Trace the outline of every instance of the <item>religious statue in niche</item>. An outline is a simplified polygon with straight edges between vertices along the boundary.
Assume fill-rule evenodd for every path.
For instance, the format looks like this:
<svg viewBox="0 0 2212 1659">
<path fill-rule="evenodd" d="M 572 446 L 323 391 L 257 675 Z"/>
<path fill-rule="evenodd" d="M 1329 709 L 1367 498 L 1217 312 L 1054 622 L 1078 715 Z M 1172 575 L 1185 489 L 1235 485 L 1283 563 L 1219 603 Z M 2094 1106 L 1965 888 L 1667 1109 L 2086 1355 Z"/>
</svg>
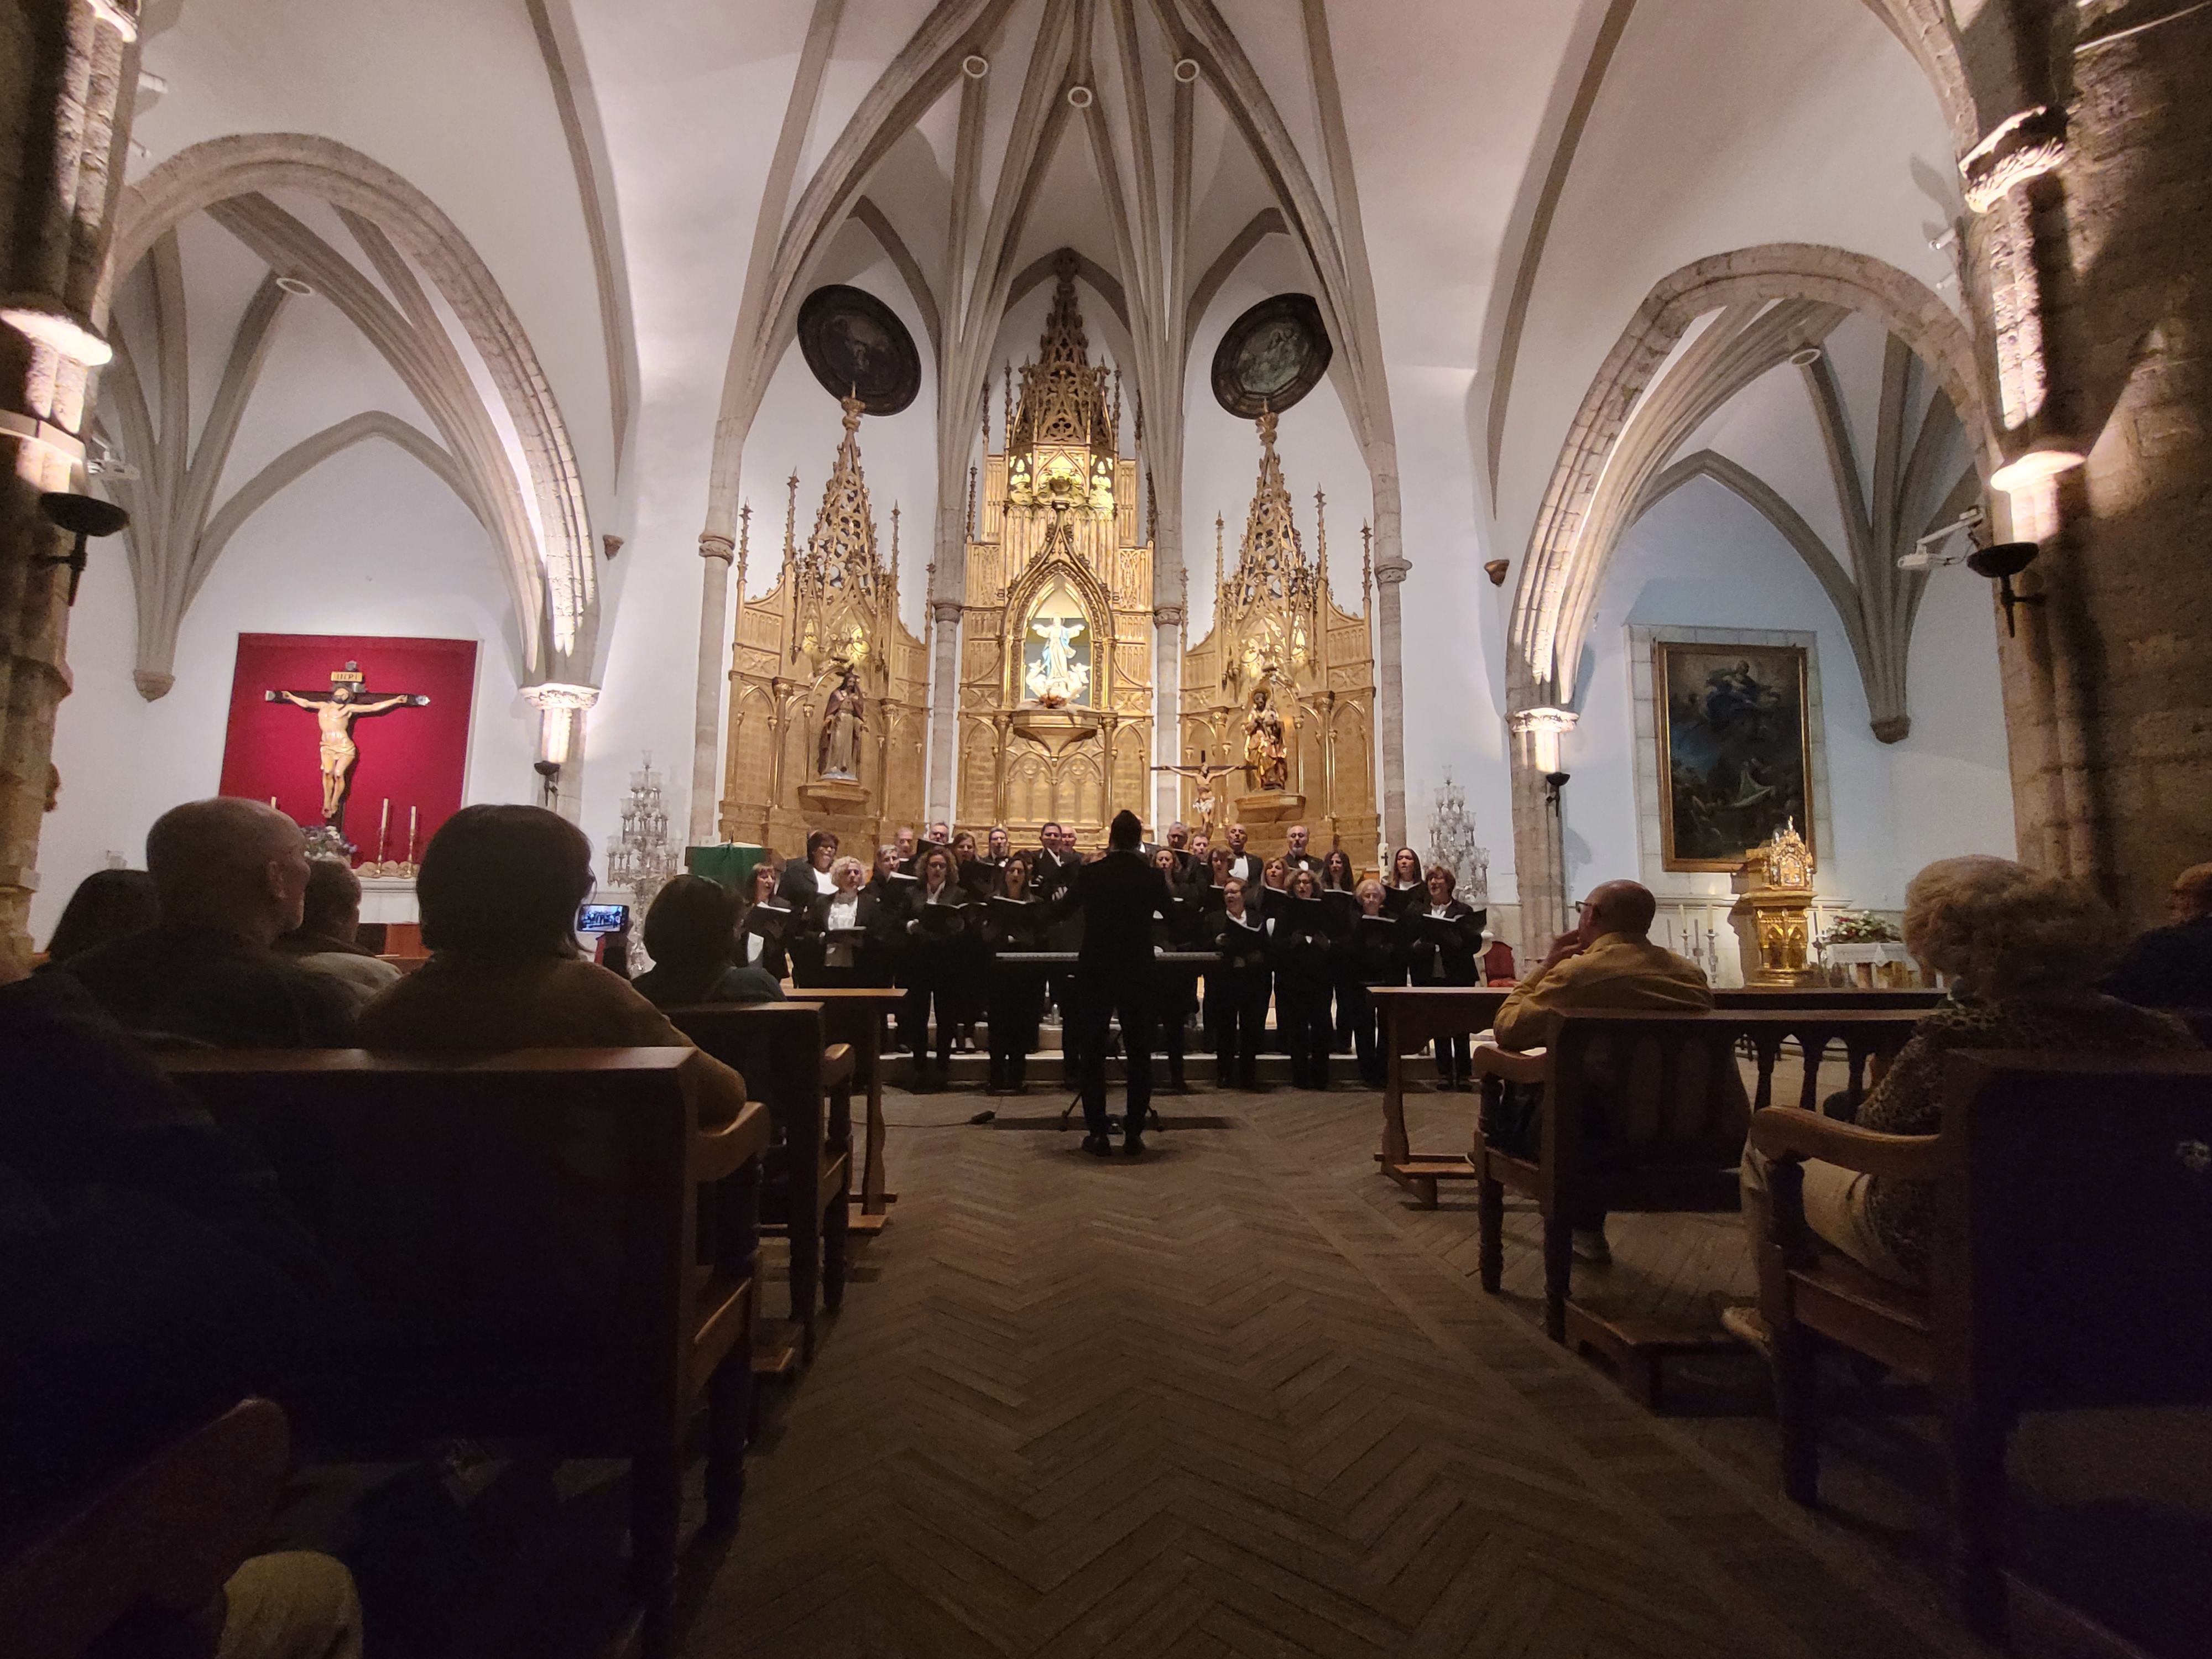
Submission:
<svg viewBox="0 0 2212 1659">
<path fill-rule="evenodd" d="M 1091 652 L 1085 615 L 1062 591 L 1057 591 L 1032 614 L 1024 651 L 1024 690 L 1031 701 L 1048 708 L 1088 702 L 1091 676 Z"/>
<path fill-rule="evenodd" d="M 864 699 L 857 672 L 848 665 L 825 702 L 817 750 L 817 775 L 823 778 L 854 781 L 859 775 L 860 736 L 864 728 Z"/>
<path fill-rule="evenodd" d="M 1246 767 L 1255 789 L 1261 792 L 1283 791 L 1288 786 L 1288 760 L 1284 723 L 1279 714 L 1273 708 L 1267 685 L 1254 688 L 1246 721 Z"/>
<path fill-rule="evenodd" d="M 266 702 L 288 702 L 315 715 L 319 734 L 319 762 L 325 824 L 342 834 L 343 806 L 359 750 L 351 736 L 352 724 L 356 718 L 378 714 L 404 706 L 428 706 L 429 696 L 418 694 L 378 694 L 362 690 L 364 676 L 352 660 L 331 674 L 331 687 L 327 692 L 271 690 L 264 693 Z"/>
</svg>

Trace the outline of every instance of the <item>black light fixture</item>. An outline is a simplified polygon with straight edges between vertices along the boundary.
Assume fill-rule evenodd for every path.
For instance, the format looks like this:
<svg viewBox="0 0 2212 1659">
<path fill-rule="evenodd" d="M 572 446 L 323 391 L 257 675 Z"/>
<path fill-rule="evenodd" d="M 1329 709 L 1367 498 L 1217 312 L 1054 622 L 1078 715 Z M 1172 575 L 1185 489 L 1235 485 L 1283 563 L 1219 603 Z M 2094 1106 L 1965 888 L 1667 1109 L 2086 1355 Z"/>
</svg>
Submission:
<svg viewBox="0 0 2212 1659">
<path fill-rule="evenodd" d="M 1547 788 L 1546 802 L 1555 816 L 1560 812 L 1563 789 L 1571 775 L 1565 771 L 1553 770 L 1542 775 Z"/>
<path fill-rule="evenodd" d="M 533 769 L 543 780 L 544 805 L 549 809 L 555 809 L 557 805 L 558 780 L 562 769 L 562 762 L 549 759 L 541 759 L 533 763 Z"/>
<path fill-rule="evenodd" d="M 2044 604 L 2046 595 L 2018 595 L 2012 586 L 2012 578 L 2024 570 L 2037 557 L 2040 548 L 2035 542 L 2012 542 L 1998 544 L 1971 552 L 1966 562 L 1969 568 L 1981 576 L 1999 581 L 1999 601 L 2005 613 L 2008 637 L 2016 636 L 2015 606 Z"/>
<path fill-rule="evenodd" d="M 126 527 L 131 517 L 124 508 L 94 496 L 65 492 L 46 492 L 40 495 L 40 511 L 49 522 L 75 536 L 75 544 L 70 554 L 37 556 L 37 562 L 51 565 L 66 565 L 70 572 L 65 603 L 73 607 L 86 564 L 88 539 L 110 536 Z"/>
</svg>

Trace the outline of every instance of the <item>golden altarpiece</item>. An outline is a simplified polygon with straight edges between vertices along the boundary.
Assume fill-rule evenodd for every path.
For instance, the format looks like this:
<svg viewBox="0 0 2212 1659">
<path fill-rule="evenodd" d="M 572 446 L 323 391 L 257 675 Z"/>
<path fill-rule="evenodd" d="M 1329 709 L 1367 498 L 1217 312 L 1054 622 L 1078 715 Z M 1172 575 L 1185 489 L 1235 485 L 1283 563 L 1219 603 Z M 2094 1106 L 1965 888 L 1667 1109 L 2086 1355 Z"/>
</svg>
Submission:
<svg viewBox="0 0 2212 1659">
<path fill-rule="evenodd" d="M 927 648 L 899 617 L 896 507 L 890 559 L 881 557 L 857 440 L 862 406 L 844 398 L 844 433 L 811 534 L 802 547 L 795 543 L 796 473 L 790 481 L 782 567 L 775 586 L 758 598 L 744 596 L 745 553 L 741 544 L 738 562 L 738 605 L 730 680 L 727 750 L 719 828 L 726 839 L 766 845 L 787 856 L 800 851 L 811 828 L 832 830 L 864 861 L 914 814 L 923 797 L 927 679 Z"/>
<path fill-rule="evenodd" d="M 1211 630 L 1184 653 L 1182 690 L 1182 807 L 1187 822 L 1207 821 L 1217 842 L 1226 823 L 1243 822 L 1251 850 L 1264 856 L 1285 850 L 1291 823 L 1306 823 L 1316 853 L 1340 845 L 1362 870 L 1378 867 L 1380 854 L 1374 767 L 1375 677 L 1369 611 L 1370 574 L 1362 562 L 1360 611 L 1349 613 L 1336 605 L 1330 584 L 1322 497 L 1316 490 L 1316 557 L 1308 564 L 1275 446 L 1277 417 L 1269 412 L 1258 420 L 1260 468 L 1237 563 L 1224 576 L 1217 523 L 1215 609 Z"/>
<path fill-rule="evenodd" d="M 1006 418 L 1004 450 L 984 453 L 979 514 L 968 542 L 958 695 L 958 826 L 981 833 L 994 824 L 1007 827 L 1016 845 L 1035 845 L 1042 823 L 1059 821 L 1085 846 L 1099 845 L 1114 810 L 1150 799 L 1152 732 L 1153 550 L 1138 520 L 1138 463 L 1119 455 L 1120 396 L 1110 369 L 1091 363 L 1070 262 L 1063 262 L 1037 360 L 1018 368 L 1019 394 Z"/>
</svg>

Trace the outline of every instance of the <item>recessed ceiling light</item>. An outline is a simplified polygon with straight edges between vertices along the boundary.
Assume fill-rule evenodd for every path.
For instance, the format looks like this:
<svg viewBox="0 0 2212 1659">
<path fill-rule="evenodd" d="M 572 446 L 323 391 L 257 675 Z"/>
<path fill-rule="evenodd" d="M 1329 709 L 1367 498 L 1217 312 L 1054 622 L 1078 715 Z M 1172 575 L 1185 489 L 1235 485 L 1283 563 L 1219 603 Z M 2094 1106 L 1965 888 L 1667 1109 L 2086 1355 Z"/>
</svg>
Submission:
<svg viewBox="0 0 2212 1659">
<path fill-rule="evenodd" d="M 1179 82 L 1188 84 L 1194 82 L 1200 75 L 1200 67 L 1194 58 L 1182 58 L 1176 62 L 1173 69 L 1174 78 Z"/>
<path fill-rule="evenodd" d="M 961 67 L 963 74 L 970 79 L 981 79 L 988 73 L 989 61 L 981 54 L 971 53 L 963 58 Z"/>
<path fill-rule="evenodd" d="M 316 290 L 307 282 L 296 276 L 289 275 L 280 275 L 275 278 L 276 285 L 286 293 L 299 296 L 313 295 Z"/>
<path fill-rule="evenodd" d="M 1078 109 L 1087 108 L 1094 102 L 1095 95 L 1090 86 L 1079 83 L 1069 88 L 1066 94 L 1068 104 Z"/>
<path fill-rule="evenodd" d="M 1808 368 L 1820 362 L 1823 355 L 1821 349 L 1816 346 L 1806 346 L 1790 354 L 1786 361 L 1790 364 L 1801 368 Z"/>
</svg>

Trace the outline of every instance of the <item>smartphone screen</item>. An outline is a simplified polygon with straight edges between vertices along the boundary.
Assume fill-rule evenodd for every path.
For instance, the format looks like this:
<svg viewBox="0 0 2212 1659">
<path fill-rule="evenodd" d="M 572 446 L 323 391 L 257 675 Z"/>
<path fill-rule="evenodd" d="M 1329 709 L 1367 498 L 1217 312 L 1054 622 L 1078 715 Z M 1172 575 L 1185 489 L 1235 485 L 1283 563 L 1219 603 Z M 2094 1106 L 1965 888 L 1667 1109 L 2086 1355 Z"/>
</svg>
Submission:
<svg viewBox="0 0 2212 1659">
<path fill-rule="evenodd" d="M 620 904 L 586 904 L 580 908 L 575 931 L 586 934 L 618 932 L 628 925 L 630 907 Z"/>
</svg>

